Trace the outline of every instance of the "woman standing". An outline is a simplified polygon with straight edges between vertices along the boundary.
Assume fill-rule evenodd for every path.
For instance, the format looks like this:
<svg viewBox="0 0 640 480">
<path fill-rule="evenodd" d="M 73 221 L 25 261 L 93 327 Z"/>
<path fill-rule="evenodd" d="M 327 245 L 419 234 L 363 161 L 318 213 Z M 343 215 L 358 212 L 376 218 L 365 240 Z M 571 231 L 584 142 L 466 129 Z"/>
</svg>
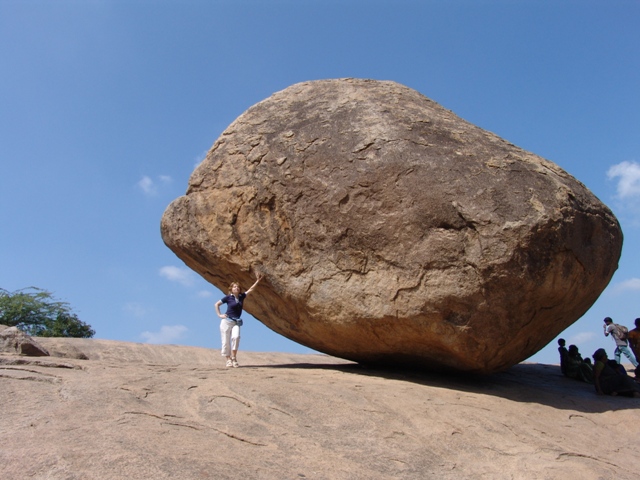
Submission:
<svg viewBox="0 0 640 480">
<path fill-rule="evenodd" d="M 256 282 L 245 292 L 241 293 L 241 286 L 236 282 L 231 283 L 229 290 L 229 294 L 214 304 L 218 316 L 222 319 L 220 325 L 221 338 L 222 342 L 221 355 L 227 358 L 226 367 L 239 367 L 236 357 L 239 345 L 240 335 L 240 328 L 243 322 L 241 316 L 243 309 L 243 302 L 247 295 L 253 291 L 262 278 L 262 274 L 258 274 Z M 220 313 L 220 305 L 224 303 L 228 305 L 225 315 Z"/>
</svg>

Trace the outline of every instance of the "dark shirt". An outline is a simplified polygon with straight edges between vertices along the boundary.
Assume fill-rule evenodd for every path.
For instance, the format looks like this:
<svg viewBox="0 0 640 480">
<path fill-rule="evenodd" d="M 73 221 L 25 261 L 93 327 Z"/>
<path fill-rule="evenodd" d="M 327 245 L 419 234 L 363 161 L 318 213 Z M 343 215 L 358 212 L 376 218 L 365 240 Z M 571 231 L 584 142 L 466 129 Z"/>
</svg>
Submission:
<svg viewBox="0 0 640 480">
<path fill-rule="evenodd" d="M 628 342 L 636 357 L 640 360 L 640 326 L 629 331 L 628 336 Z"/>
<path fill-rule="evenodd" d="M 568 356 L 568 351 L 566 347 L 562 346 L 561 345 L 558 349 L 560 356 L 560 362 L 561 372 L 566 375 L 566 368 Z"/>
<path fill-rule="evenodd" d="M 230 294 L 222 298 L 220 302 L 227 304 L 227 309 L 226 314 L 229 319 L 238 319 L 241 317 L 243 306 L 243 301 L 246 297 L 246 293 L 241 293 L 238 297 L 238 301 L 234 295 Z"/>
</svg>

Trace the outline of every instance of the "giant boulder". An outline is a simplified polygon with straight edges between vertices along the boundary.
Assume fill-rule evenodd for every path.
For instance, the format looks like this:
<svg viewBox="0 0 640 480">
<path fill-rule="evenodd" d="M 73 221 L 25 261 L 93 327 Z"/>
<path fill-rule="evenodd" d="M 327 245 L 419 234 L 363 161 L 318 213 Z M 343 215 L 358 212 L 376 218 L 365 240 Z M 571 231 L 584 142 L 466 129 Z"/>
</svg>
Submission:
<svg viewBox="0 0 640 480">
<path fill-rule="evenodd" d="M 586 312 L 607 285 L 618 265 L 623 235 L 614 214 L 582 184 L 556 165 L 465 121 L 414 90 L 393 82 L 344 79 L 298 83 L 251 107 L 224 131 L 190 178 L 187 193 L 170 204 L 162 217 L 161 230 L 165 243 L 191 268 L 223 291 L 232 279 L 249 286 L 257 269 L 266 277 L 245 304 L 246 310 L 276 332 L 316 350 L 355 361 L 483 373 L 502 370 L 531 356 Z"/>
</svg>

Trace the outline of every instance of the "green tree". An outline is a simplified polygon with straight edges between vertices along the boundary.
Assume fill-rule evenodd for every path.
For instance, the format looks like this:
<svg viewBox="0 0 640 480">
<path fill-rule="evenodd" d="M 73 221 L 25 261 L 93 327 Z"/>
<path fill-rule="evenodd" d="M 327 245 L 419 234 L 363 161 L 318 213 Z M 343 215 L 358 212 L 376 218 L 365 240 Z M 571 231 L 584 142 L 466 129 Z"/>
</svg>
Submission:
<svg viewBox="0 0 640 480">
<path fill-rule="evenodd" d="M 34 287 L 30 287 L 12 292 L 0 288 L 0 324 L 17 327 L 29 335 L 47 337 L 66 337 L 89 338 L 96 334 L 91 326 L 81 321 L 71 309 L 68 303 L 56 300 L 50 292 Z"/>
</svg>

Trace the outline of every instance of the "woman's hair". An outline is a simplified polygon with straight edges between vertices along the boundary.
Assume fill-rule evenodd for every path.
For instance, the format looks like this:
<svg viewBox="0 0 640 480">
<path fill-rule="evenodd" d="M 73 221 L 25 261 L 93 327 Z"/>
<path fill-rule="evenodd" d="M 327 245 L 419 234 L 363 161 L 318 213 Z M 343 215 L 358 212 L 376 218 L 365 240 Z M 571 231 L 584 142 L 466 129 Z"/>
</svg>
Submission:
<svg viewBox="0 0 640 480">
<path fill-rule="evenodd" d="M 598 361 L 606 357 L 606 350 L 603 348 L 599 348 L 601 349 L 598 349 L 594 352 L 593 357 L 594 361 Z"/>
<path fill-rule="evenodd" d="M 228 293 L 231 294 L 234 286 L 238 286 L 238 290 L 239 288 L 240 292 L 242 292 L 242 288 L 240 284 L 237 282 L 233 282 L 229 285 L 228 289 Z"/>
</svg>

